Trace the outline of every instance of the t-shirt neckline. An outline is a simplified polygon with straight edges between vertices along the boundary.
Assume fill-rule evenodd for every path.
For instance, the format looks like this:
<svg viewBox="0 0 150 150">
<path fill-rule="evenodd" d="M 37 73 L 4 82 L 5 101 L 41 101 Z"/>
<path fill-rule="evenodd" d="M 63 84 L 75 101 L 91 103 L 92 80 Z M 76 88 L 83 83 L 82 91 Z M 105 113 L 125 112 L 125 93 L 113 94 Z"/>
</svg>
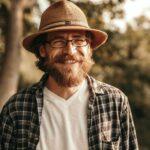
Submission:
<svg viewBox="0 0 150 150">
<path fill-rule="evenodd" d="M 71 104 L 74 100 L 78 98 L 83 91 L 84 91 L 87 84 L 86 78 L 81 84 L 78 90 L 71 96 L 67 99 L 65 99 L 62 97 L 49 90 L 47 87 L 44 87 L 44 95 L 46 99 L 46 100 L 50 101 L 54 103 L 59 103 L 67 106 Z"/>
</svg>

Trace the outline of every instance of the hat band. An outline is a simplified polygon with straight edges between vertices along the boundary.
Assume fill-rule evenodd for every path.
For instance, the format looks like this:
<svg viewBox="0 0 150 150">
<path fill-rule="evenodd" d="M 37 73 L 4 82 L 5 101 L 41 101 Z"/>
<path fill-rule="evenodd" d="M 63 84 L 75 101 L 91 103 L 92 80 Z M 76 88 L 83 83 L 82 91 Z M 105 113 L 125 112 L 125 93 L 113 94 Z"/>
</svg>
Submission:
<svg viewBox="0 0 150 150">
<path fill-rule="evenodd" d="M 65 26 L 69 25 L 71 26 L 72 25 L 79 26 L 83 26 L 87 28 L 89 28 L 88 24 L 80 21 L 61 21 L 59 22 L 54 23 L 44 26 L 46 27 L 41 28 L 41 30 L 45 30 L 50 29 L 55 27 L 62 26 L 67 25 Z"/>
</svg>

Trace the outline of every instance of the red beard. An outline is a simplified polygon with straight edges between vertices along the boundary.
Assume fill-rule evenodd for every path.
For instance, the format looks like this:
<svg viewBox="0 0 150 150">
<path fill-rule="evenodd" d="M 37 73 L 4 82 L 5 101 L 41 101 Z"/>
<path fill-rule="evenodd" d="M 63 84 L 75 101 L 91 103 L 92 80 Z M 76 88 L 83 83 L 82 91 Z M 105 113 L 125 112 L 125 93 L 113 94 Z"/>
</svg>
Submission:
<svg viewBox="0 0 150 150">
<path fill-rule="evenodd" d="M 59 56 L 52 60 L 51 62 L 49 58 L 47 58 L 46 69 L 50 76 L 56 81 L 58 85 L 65 87 L 71 87 L 79 85 L 85 78 L 86 77 L 88 72 L 89 72 L 91 68 L 94 63 L 94 62 L 91 57 L 86 59 L 82 57 L 79 58 L 67 55 L 62 55 L 64 56 Z M 68 60 L 77 63 L 79 63 L 80 68 L 77 68 L 77 72 L 75 74 L 73 71 L 71 65 L 75 65 L 73 64 L 69 64 L 70 66 L 68 67 L 66 64 L 66 60 L 67 62 Z M 66 65 L 62 68 L 60 68 L 61 65 Z M 58 66 L 59 63 L 59 67 Z"/>
</svg>

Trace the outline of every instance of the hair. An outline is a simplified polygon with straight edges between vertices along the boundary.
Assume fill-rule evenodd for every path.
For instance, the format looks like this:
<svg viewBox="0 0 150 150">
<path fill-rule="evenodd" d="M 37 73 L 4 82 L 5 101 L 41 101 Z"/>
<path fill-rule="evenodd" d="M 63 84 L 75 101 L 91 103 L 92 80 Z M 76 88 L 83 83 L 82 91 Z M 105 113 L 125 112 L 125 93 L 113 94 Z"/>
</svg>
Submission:
<svg viewBox="0 0 150 150">
<path fill-rule="evenodd" d="M 86 37 L 90 39 L 93 39 L 94 37 L 94 36 L 91 32 L 87 31 L 86 33 Z"/>
<path fill-rule="evenodd" d="M 42 71 L 46 72 L 45 61 L 46 63 L 47 59 L 46 57 L 42 57 L 40 54 L 40 53 L 39 49 L 41 45 L 44 45 L 47 38 L 48 33 L 43 33 L 45 34 L 42 34 L 36 38 L 33 42 L 32 46 L 34 50 L 34 53 L 35 55 L 38 59 L 35 63 L 38 68 Z M 93 34 L 91 32 L 87 31 L 86 33 L 86 37 L 90 39 L 93 39 Z"/>
<path fill-rule="evenodd" d="M 35 39 L 33 42 L 32 47 L 34 49 L 34 53 L 37 58 L 42 58 L 40 54 L 39 49 L 42 44 L 43 46 L 47 38 L 47 33 L 46 33 L 44 34 L 43 34 L 39 36 L 36 38 Z"/>
<path fill-rule="evenodd" d="M 38 68 L 42 71 L 44 71 L 45 73 L 46 69 L 45 71 L 45 66 L 46 58 L 41 56 L 40 54 L 40 50 L 39 50 L 41 45 L 44 45 L 47 38 L 47 35 L 49 34 L 45 33 L 43 34 L 42 34 L 36 38 L 35 38 L 33 42 L 32 47 L 34 49 L 34 53 L 37 58 L 38 59 L 35 63 L 37 67 Z"/>
</svg>

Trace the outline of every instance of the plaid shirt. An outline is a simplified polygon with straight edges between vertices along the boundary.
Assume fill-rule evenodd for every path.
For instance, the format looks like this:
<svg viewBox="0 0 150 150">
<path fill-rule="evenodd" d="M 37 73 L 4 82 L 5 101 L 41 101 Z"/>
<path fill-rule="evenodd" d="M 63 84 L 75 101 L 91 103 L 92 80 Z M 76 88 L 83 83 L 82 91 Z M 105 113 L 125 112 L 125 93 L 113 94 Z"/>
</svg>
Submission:
<svg viewBox="0 0 150 150">
<path fill-rule="evenodd" d="M 118 89 L 107 84 L 98 81 L 89 76 L 87 78 L 88 82 L 90 97 L 89 97 L 87 117 L 88 138 L 88 142 L 89 150 L 138 150 L 137 138 L 133 121 L 127 97 Z M 40 126 L 43 104 L 43 88 L 48 77 L 46 73 L 39 82 L 35 84 L 30 87 L 19 92 L 10 98 L 10 99 L 3 108 L 0 118 L 0 150 L 35 150 L 39 140 Z"/>
</svg>

